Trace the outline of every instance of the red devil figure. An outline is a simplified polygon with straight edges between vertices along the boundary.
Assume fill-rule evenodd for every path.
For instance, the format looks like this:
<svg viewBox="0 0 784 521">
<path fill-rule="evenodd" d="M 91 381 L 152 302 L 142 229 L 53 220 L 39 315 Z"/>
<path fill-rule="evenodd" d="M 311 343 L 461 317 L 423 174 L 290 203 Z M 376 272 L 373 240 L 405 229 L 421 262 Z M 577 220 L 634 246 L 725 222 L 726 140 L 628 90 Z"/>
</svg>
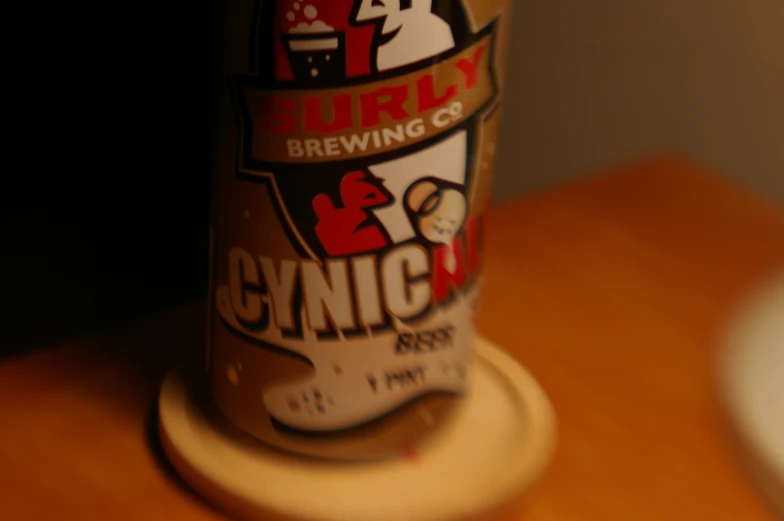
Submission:
<svg viewBox="0 0 784 521">
<path fill-rule="evenodd" d="M 342 256 L 370 251 L 382 248 L 388 244 L 388 239 L 381 226 L 375 223 L 367 210 L 381 207 L 391 203 L 391 196 L 379 183 L 375 183 L 365 171 L 355 171 L 344 175 L 340 185 L 340 189 L 342 208 L 337 208 L 328 194 L 319 194 L 313 200 L 313 206 L 318 222 L 315 228 L 316 233 L 329 256 Z"/>
</svg>

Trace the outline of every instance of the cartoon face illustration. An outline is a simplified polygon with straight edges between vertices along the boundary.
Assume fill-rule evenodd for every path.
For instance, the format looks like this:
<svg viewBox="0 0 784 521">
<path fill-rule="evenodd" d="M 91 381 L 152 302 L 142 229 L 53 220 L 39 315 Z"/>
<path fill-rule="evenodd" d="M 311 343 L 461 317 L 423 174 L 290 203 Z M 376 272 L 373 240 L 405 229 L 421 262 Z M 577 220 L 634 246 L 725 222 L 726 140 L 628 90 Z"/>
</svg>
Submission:
<svg viewBox="0 0 784 521">
<path fill-rule="evenodd" d="M 359 23 L 385 18 L 386 22 L 382 28 L 382 34 L 388 34 L 401 26 L 402 22 L 401 12 L 413 9 L 415 3 L 418 10 L 425 9 L 429 12 L 430 8 L 431 0 L 361 0 L 356 16 L 356 22 Z"/>
<path fill-rule="evenodd" d="M 465 219 L 467 210 L 466 200 L 462 193 L 452 188 L 440 188 L 434 183 L 430 181 L 421 181 L 411 187 L 407 195 L 407 204 L 416 217 L 415 226 L 421 235 L 432 243 L 451 245 Z"/>
<path fill-rule="evenodd" d="M 364 171 L 355 171 L 345 175 L 340 185 L 340 200 L 338 204 L 326 194 L 319 194 L 313 200 L 313 208 L 318 220 L 315 231 L 322 245 L 328 254 L 333 256 L 355 254 L 382 248 L 388 244 L 386 234 L 366 210 L 383 206 L 391 202 L 391 196 L 378 181 Z"/>
<path fill-rule="evenodd" d="M 377 182 L 373 182 L 366 173 L 362 171 L 348 173 L 341 182 L 340 189 L 343 206 L 346 208 L 361 208 L 378 207 L 390 202 L 390 195 L 384 191 Z"/>
<path fill-rule="evenodd" d="M 353 22 L 360 25 L 374 22 L 380 25 L 381 41 L 377 41 L 376 58 L 376 66 L 379 71 L 387 70 L 413 63 L 436 55 L 455 47 L 451 26 L 441 18 L 432 12 L 432 0 L 358 0 Z"/>
</svg>

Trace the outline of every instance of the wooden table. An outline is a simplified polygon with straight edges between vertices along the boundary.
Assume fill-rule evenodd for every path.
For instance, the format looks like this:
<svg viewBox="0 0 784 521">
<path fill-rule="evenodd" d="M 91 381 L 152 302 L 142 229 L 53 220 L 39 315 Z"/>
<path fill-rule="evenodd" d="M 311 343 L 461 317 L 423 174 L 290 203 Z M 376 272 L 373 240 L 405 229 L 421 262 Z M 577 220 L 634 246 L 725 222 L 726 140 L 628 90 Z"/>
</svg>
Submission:
<svg viewBox="0 0 784 521">
<path fill-rule="evenodd" d="M 510 351 L 536 375 L 551 398 L 560 420 L 560 441 L 555 461 L 518 516 L 529 521 L 771 521 L 773 517 L 746 479 L 714 385 L 714 361 L 724 322 L 752 286 L 784 267 L 784 213 L 681 161 L 661 160 L 627 168 L 553 192 L 500 206 L 493 212 L 487 246 L 487 277 L 479 324 L 484 334 Z M 0 520 L 213 520 L 224 518 L 194 497 L 174 476 L 156 446 L 154 402 L 160 380 L 178 352 L 202 350 L 204 303 L 198 302 L 123 330 L 49 348 L 0 365 Z"/>
</svg>

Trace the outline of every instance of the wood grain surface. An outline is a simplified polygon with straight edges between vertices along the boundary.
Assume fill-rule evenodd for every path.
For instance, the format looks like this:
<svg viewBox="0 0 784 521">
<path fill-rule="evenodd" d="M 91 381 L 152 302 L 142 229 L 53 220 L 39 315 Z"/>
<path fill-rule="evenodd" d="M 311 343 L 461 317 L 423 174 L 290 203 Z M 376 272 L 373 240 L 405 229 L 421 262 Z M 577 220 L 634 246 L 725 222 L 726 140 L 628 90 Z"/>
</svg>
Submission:
<svg viewBox="0 0 784 521">
<path fill-rule="evenodd" d="M 501 206 L 493 210 L 487 243 L 486 279 L 480 315 L 481 332 L 508 350 L 538 378 L 554 404 L 559 419 L 559 447 L 554 462 L 522 508 L 509 517 L 531 521 L 773 521 L 773 517 L 746 477 L 716 391 L 715 372 L 716 354 L 728 319 L 750 290 L 784 268 L 784 214 L 687 163 L 676 160 L 658 160 L 625 168 L 559 190 Z M 197 499 L 173 474 L 156 445 L 154 404 L 159 381 L 178 355 L 203 352 L 204 303 L 196 302 L 173 312 L 158 315 L 134 326 L 49 348 L 2 363 L 0 374 L 0 520 L 216 520 L 224 517 Z"/>
</svg>

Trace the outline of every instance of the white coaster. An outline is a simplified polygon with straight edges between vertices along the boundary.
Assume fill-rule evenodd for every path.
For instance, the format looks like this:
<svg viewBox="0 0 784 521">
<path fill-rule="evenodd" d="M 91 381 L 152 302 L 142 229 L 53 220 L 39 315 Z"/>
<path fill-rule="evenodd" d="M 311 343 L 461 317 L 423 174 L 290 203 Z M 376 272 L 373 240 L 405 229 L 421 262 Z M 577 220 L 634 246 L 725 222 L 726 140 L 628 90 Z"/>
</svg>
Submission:
<svg viewBox="0 0 784 521">
<path fill-rule="evenodd" d="M 732 331 L 722 363 L 722 383 L 728 409 L 749 456 L 749 467 L 755 481 L 774 507 L 784 517 L 784 278 L 780 278 L 758 295 L 742 314 Z"/>
<path fill-rule="evenodd" d="M 353 521 L 450 521 L 474 518 L 514 500 L 540 476 L 554 453 L 556 428 L 554 413 L 544 393 L 535 380 L 513 358 L 483 340 L 478 340 L 472 378 L 472 388 L 449 424 L 419 449 L 417 457 L 361 463 L 334 462 L 296 456 L 281 452 L 225 426 L 204 403 L 203 392 L 195 389 L 197 380 L 173 371 L 164 382 L 159 401 L 159 419 L 162 444 L 174 467 L 195 490 L 217 506 L 244 519 L 264 520 Z"/>
</svg>

